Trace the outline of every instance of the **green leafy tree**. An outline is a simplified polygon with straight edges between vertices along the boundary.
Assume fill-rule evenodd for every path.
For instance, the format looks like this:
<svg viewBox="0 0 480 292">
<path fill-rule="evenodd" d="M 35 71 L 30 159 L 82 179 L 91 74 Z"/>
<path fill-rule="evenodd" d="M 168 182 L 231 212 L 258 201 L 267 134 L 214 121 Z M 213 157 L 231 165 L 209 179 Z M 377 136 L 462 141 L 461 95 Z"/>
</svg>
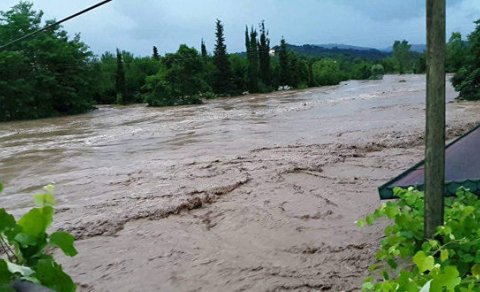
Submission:
<svg viewBox="0 0 480 292">
<path fill-rule="evenodd" d="M 234 78 L 234 82 L 235 88 L 242 89 L 242 90 L 248 88 L 248 83 L 247 79 L 248 71 L 248 66 L 249 66 L 247 58 L 244 57 L 237 54 L 233 54 L 229 56 L 229 58 L 232 68 Z"/>
<path fill-rule="evenodd" d="M 400 74 L 404 74 L 411 70 L 412 64 L 412 56 L 410 50 L 411 49 L 411 45 L 406 40 L 400 41 L 399 42 L 398 40 L 394 42 L 393 47 L 393 53 L 392 53 L 395 63 L 396 69 Z"/>
<path fill-rule="evenodd" d="M 225 45 L 224 27 L 221 21 L 217 19 L 216 24 L 216 41 L 214 53 L 214 57 L 213 57 L 216 70 L 214 86 L 215 92 L 219 94 L 228 94 L 234 91 L 232 79 L 232 73 L 231 68 L 228 57 L 226 43 Z"/>
<path fill-rule="evenodd" d="M 298 58 L 296 54 L 292 52 L 288 52 L 288 65 L 287 69 L 288 73 L 288 80 L 286 84 L 293 87 L 298 88 L 300 83 L 301 83 L 301 65 Z"/>
<path fill-rule="evenodd" d="M 69 38 L 66 32 L 59 27 L 54 28 L 27 40 L 13 44 L 0 52 L 0 63 L 3 67 L 0 71 L 0 121 L 37 118 L 80 113 L 93 109 L 93 98 L 96 78 L 96 74 L 89 65 L 93 55 L 79 37 Z M 34 11 L 31 3 L 21 2 L 5 12 L 0 12 L 0 43 L 6 43 L 38 29 L 42 26 L 42 19 L 43 13 Z M 51 24 L 52 20 L 45 23 Z"/>
<path fill-rule="evenodd" d="M 278 55 L 279 59 L 279 81 L 280 85 L 288 85 L 289 79 L 289 58 L 287 44 L 284 38 L 282 37 L 280 44 Z"/>
<path fill-rule="evenodd" d="M 265 27 L 265 23 L 263 20 L 260 24 L 260 38 L 258 47 L 259 55 L 260 74 L 262 82 L 266 86 L 271 86 L 271 67 L 270 44 L 270 40 L 268 36 L 268 32 Z"/>
<path fill-rule="evenodd" d="M 211 90 L 203 78 L 204 63 L 198 51 L 185 45 L 181 45 L 178 51 L 174 54 L 167 54 L 163 60 L 161 68 L 156 75 L 147 77 L 147 81 L 144 88 L 145 92 L 145 99 L 150 106 L 167 106 L 193 104 L 197 104 L 201 103 L 200 97 L 203 93 L 211 91 Z"/>
<path fill-rule="evenodd" d="M 371 71 L 372 65 L 371 63 L 364 60 L 356 60 L 356 61 L 350 64 L 349 63 L 350 70 L 349 74 L 351 79 L 361 80 L 365 80 L 370 78 L 371 76 Z"/>
<path fill-rule="evenodd" d="M 480 19 L 475 22 L 476 26 L 475 30 L 470 34 L 468 38 L 469 42 L 469 47 L 464 66 L 459 69 L 452 80 L 452 82 L 455 88 L 459 93 L 459 98 L 467 100 L 479 100 L 480 98 L 480 26 Z"/>
<path fill-rule="evenodd" d="M 125 76 L 125 72 L 123 58 L 122 54 L 119 49 L 117 49 L 116 54 L 117 61 L 116 82 L 116 100 L 118 104 L 125 105 L 126 103 L 126 93 Z"/>
<path fill-rule="evenodd" d="M 342 79 L 341 73 L 340 71 L 340 67 L 337 61 L 330 59 L 323 59 L 316 61 L 313 65 L 313 71 L 315 83 L 322 86 L 327 85 L 335 85 L 339 84 Z"/>
<path fill-rule="evenodd" d="M 426 59 L 426 53 L 422 53 L 417 59 L 414 64 L 414 66 L 413 70 L 415 74 L 423 74 L 425 73 L 427 68 Z"/>
<path fill-rule="evenodd" d="M 466 57 L 468 54 L 468 48 L 466 42 L 462 40 L 462 35 L 458 32 L 453 32 L 447 44 L 446 49 L 446 72 L 456 72 L 465 65 Z"/>
</svg>

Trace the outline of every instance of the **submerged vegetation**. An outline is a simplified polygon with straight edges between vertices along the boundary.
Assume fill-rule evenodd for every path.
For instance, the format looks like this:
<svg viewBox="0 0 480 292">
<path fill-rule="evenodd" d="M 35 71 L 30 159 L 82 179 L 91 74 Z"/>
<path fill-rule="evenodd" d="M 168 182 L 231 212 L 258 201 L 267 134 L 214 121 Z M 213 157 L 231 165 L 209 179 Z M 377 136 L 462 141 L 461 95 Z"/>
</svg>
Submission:
<svg viewBox="0 0 480 292">
<path fill-rule="evenodd" d="M 371 225 L 380 218 L 386 218 L 394 223 L 385 228 L 385 236 L 381 241 L 381 246 L 376 256 L 377 262 L 370 267 L 371 277 L 366 278 L 362 291 L 477 291 L 480 286 L 480 226 L 480 200 L 478 196 L 464 189 L 459 189 L 454 198 L 447 198 L 446 203 L 444 225 L 437 228 L 435 239 L 424 240 L 424 194 L 411 188 L 407 190 L 397 188 L 394 192 L 399 199 L 385 204 L 363 220 L 358 222 L 359 226 Z"/>
</svg>

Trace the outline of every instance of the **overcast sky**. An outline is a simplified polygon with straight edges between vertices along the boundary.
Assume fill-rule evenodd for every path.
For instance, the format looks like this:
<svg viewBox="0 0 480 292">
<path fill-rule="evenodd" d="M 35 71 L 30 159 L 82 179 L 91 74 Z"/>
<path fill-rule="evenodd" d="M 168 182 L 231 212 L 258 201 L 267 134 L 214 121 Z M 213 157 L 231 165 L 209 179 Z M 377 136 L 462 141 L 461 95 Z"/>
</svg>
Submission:
<svg viewBox="0 0 480 292">
<path fill-rule="evenodd" d="M 156 45 L 161 53 L 177 51 L 179 44 L 185 43 L 198 48 L 202 37 L 206 42 L 208 50 L 212 51 L 214 40 L 214 25 L 217 18 L 224 21 L 228 52 L 236 52 L 244 50 L 244 35 L 245 25 L 257 25 L 261 20 L 265 20 L 273 43 L 277 44 L 283 35 L 290 44 L 313 44 L 338 43 L 379 48 L 387 48 L 397 39 L 405 39 L 414 44 L 425 43 L 425 0 L 142 0 L 113 0 L 112 3 L 64 24 L 69 33 L 81 33 L 83 39 L 96 54 L 119 47 L 139 55 L 151 54 L 152 45 Z M 474 29 L 473 21 L 480 17 L 480 0 L 447 0 L 447 34 L 458 30 L 465 36 Z M 44 10 L 46 18 L 60 19 L 96 3 L 101 0 L 33 0 L 34 8 Z M 13 0 L 0 0 L 0 10 L 7 10 L 19 1 Z"/>
</svg>

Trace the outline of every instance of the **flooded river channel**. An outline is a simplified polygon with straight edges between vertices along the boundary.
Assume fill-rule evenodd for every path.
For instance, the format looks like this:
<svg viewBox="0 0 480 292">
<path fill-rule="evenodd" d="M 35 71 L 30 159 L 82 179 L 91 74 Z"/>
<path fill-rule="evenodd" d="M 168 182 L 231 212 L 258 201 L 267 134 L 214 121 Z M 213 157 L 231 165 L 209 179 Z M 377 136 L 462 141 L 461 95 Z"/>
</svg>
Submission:
<svg viewBox="0 0 480 292">
<path fill-rule="evenodd" d="M 167 108 L 150 108 L 140 105 L 125 107 L 101 106 L 93 112 L 84 115 L 0 124 L 0 179 L 7 189 L 0 196 L 0 205 L 19 215 L 32 205 L 31 195 L 50 182 L 56 184 L 58 207 L 55 228 L 67 230 L 77 235 L 80 254 L 74 259 L 63 259 L 65 267 L 85 291 L 185 291 L 199 290 L 210 291 L 354 290 L 361 282 L 381 234 L 379 228 L 357 230 L 353 222 L 379 205 L 376 187 L 421 159 L 424 127 L 425 76 L 421 75 L 387 76 L 381 81 L 348 81 L 336 86 L 212 100 L 203 105 Z M 469 102 L 452 102 L 457 95 L 449 84 L 447 91 L 449 138 L 455 137 L 479 121 L 480 105 Z"/>
</svg>

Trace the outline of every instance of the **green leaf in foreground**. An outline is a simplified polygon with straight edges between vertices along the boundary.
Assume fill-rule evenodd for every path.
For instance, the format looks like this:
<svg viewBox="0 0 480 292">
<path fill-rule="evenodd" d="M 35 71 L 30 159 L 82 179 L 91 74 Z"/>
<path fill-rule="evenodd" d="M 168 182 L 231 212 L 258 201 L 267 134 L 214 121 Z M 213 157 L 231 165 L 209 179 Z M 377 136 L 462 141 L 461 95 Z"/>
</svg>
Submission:
<svg viewBox="0 0 480 292">
<path fill-rule="evenodd" d="M 76 290 L 76 286 L 70 277 L 63 271 L 61 266 L 53 261 L 49 259 L 40 260 L 35 267 L 37 279 L 45 286 L 56 291 L 61 292 L 73 292 Z"/>
<path fill-rule="evenodd" d="M 0 232 L 3 232 L 14 228 L 16 224 L 13 216 L 7 213 L 5 209 L 0 209 Z"/>
<path fill-rule="evenodd" d="M 452 266 L 447 266 L 442 273 L 441 273 L 432 281 L 432 285 L 431 290 L 434 291 L 442 291 L 442 288 L 447 288 L 447 291 L 455 291 L 455 287 L 457 287 L 461 282 L 461 278 L 459 277 L 459 273 L 456 267 Z"/>
<path fill-rule="evenodd" d="M 435 261 L 433 257 L 434 256 L 427 256 L 424 251 L 420 251 L 416 253 L 417 254 L 413 257 L 413 261 L 417 266 L 418 268 L 421 273 L 432 270 L 434 266 Z"/>
<path fill-rule="evenodd" d="M 382 217 L 390 219 L 391 224 L 385 228 L 385 238 L 380 241 L 380 248 L 376 255 L 378 261 L 372 267 L 368 278 L 369 287 L 363 287 L 363 291 L 369 291 L 382 292 L 387 291 L 430 292 L 479 291 L 480 283 L 480 233 L 478 227 L 480 223 L 480 197 L 476 194 L 461 188 L 457 191 L 456 197 L 446 198 L 444 224 L 438 228 L 434 239 L 425 239 L 423 226 L 424 218 L 424 193 L 411 189 L 405 190 L 397 189 L 395 194 L 400 198 L 396 201 L 387 203 L 372 214 L 375 220 Z M 389 277 L 381 274 L 382 269 L 387 271 Z"/>
<path fill-rule="evenodd" d="M 50 244 L 59 247 L 67 256 L 71 256 L 72 257 L 78 254 L 78 253 L 74 246 L 74 242 L 75 238 L 70 234 L 65 232 L 60 231 L 53 233 L 50 237 Z"/>
<path fill-rule="evenodd" d="M 39 237 L 43 235 L 52 222 L 53 216 L 53 208 L 49 207 L 42 208 L 35 208 L 31 210 L 26 214 L 18 221 L 18 225 L 22 227 L 22 231 L 26 234 L 33 237 Z"/>
</svg>

